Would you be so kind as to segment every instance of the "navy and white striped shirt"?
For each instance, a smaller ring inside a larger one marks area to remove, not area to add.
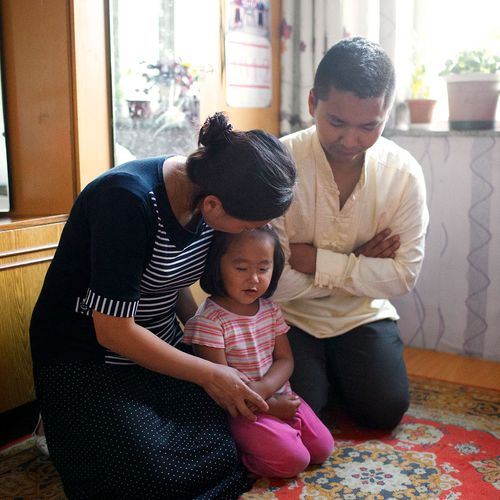
[[[34,359],[43,362],[61,359],[92,360],[109,363],[127,364],[132,362],[124,357],[103,349],[96,341],[91,315],[94,310],[104,314],[121,317],[134,317],[136,323],[146,328],[169,344],[176,345],[180,340],[182,332],[176,318],[175,307],[179,291],[195,282],[203,271],[213,232],[202,220],[193,232],[182,227],[173,215],[165,190],[162,168],[165,157],[133,161],[106,172],[84,189],[76,201],[62,235],[58,249],[49,269],[41,294],[34,311],[31,327],[32,350]]]

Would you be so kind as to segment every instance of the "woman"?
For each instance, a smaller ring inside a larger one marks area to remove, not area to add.
[[[214,229],[234,233],[258,227],[285,212],[292,200],[296,170],[290,157],[278,140],[262,131],[235,132],[223,114],[217,113],[203,125],[199,137],[200,148],[187,158],[174,156],[132,161],[103,174],[84,189],[73,206],[32,316],[30,330],[35,382],[50,453],[69,498],[177,498],[236,498],[249,486],[229,433],[224,411],[254,419],[246,404],[265,410],[267,406],[260,396],[247,386],[245,377],[234,369],[206,361],[181,350],[179,344],[182,333],[176,317],[185,322],[197,309],[188,287],[201,276]]]

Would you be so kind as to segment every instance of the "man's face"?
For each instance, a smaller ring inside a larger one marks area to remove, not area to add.
[[[338,90],[332,87],[326,100],[318,99],[315,107],[314,102],[314,95],[312,89],[309,96],[309,110],[315,121],[319,140],[331,165],[354,166],[359,165],[363,160],[364,152],[375,143],[382,133],[389,112],[390,106],[385,106],[384,97],[359,98],[353,92]]]

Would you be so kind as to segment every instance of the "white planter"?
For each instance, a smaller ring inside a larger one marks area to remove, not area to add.
[[[459,130],[480,129],[488,129],[493,128],[500,89],[500,74],[469,73],[471,74],[457,74],[447,75],[445,79],[447,83],[450,128]]]

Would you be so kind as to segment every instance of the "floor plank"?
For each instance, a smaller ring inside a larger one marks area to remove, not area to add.
[[[407,347],[405,350],[405,359],[407,366],[408,373],[415,376],[419,376],[491,389],[500,390],[500,362],[492,361],[458,355],[433,351],[426,349]]]

